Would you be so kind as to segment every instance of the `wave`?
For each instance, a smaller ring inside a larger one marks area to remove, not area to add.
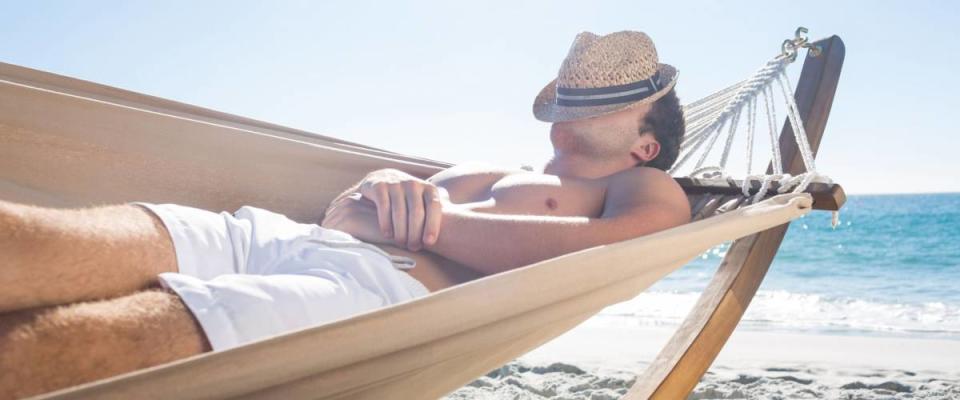
[[[885,334],[960,339],[960,305],[941,302],[910,303],[888,303],[852,298],[830,297],[814,294],[796,293],[780,290],[762,290],[757,293],[744,316],[740,326],[749,329],[799,331],[822,333],[857,334]],[[595,322],[611,324],[628,324],[634,326],[669,326],[679,324],[699,298],[700,292],[674,292],[654,291],[644,293],[631,300],[607,307],[595,318]]]

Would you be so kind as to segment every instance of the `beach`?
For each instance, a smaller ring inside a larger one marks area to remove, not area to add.
[[[731,337],[705,376],[691,394],[689,399],[848,399],[960,399],[960,341],[947,339],[808,334],[738,330]],[[670,337],[672,330],[664,327],[623,327],[588,321],[552,341],[448,395],[445,399],[617,399],[623,396],[639,373],[643,371]]]
[[[62,397],[115,393],[114,398],[381,396],[389,400],[423,392],[446,399],[621,399],[631,390],[682,325],[714,316],[691,347],[679,346],[706,371],[679,371],[698,380],[687,399],[960,399],[960,135],[949,117],[959,108],[960,1],[615,1],[464,2],[429,0],[371,3],[343,1],[2,1],[0,32],[0,203],[23,203],[0,212],[0,329],[0,400],[33,387],[51,390],[137,369],[125,379],[69,389]],[[684,224],[683,194],[697,206],[702,195],[724,195],[707,209],[758,215],[734,190],[740,185],[745,200],[795,190],[817,199],[783,230],[694,254],[683,241],[728,236],[742,219],[720,214],[723,223]],[[235,229],[203,217],[175,222],[93,210],[136,201],[229,212],[248,205],[281,214],[291,226],[239,218]],[[640,292],[646,258],[674,267],[690,261]],[[176,293],[155,291],[158,271],[181,272],[191,281]],[[316,223],[370,243],[318,239]],[[360,190],[363,203],[334,201]],[[669,228],[672,240],[643,242]],[[397,273],[418,292],[385,278]],[[702,297],[706,287],[737,289]],[[224,268],[193,268],[190,262],[223,264]],[[558,323],[584,322],[561,334]]]
[[[690,398],[697,399],[770,399],[774,398],[877,399],[960,399],[960,250],[960,194],[851,195],[839,216],[839,224],[834,228],[829,212],[815,212],[793,222],[766,277],[734,333]],[[725,244],[715,247],[629,301],[611,305],[576,328],[449,395],[448,399],[488,398],[493,399],[618,399],[653,359],[692,308],[729,247]]]

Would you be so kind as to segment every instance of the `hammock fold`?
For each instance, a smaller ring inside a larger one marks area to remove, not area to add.
[[[811,210],[811,196],[800,193],[779,195],[750,206],[635,239],[579,251],[435,292],[422,298],[225,351],[205,354],[50,394],[44,398],[215,398],[238,397],[302,398],[437,398],[567,331],[609,305],[629,299],[715,245],[788,223]],[[421,177],[429,176],[450,164],[406,155],[7,64],[0,64],[0,199],[51,206],[77,206],[135,201],[170,202],[215,210],[230,210],[248,204],[283,213],[300,222],[316,222],[328,202],[371,170],[393,167]]]

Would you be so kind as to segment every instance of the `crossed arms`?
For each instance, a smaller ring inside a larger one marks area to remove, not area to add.
[[[649,168],[636,168],[612,178],[608,187],[602,215],[596,218],[490,214],[467,210],[450,201],[447,195],[429,179],[425,181],[396,170],[382,170],[371,172],[365,179],[332,202],[322,223],[324,227],[342,230],[362,240],[374,243],[399,245],[412,251],[427,250],[486,274],[493,274],[579,250],[629,239],[689,222],[689,206],[682,190],[668,174]]]

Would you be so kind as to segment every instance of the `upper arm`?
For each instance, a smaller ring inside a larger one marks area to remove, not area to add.
[[[675,180],[665,172],[654,168],[638,167],[619,174],[612,178],[607,190],[602,218],[629,237],[635,237],[666,229],[689,222],[690,218],[690,209],[686,194]]]
[[[690,215],[688,202],[684,192],[670,176],[661,171],[650,169],[647,171],[632,171],[611,178],[607,186],[604,209],[599,218],[564,216],[493,214],[452,209],[444,215],[444,226],[438,242],[428,250],[487,274],[495,273],[587,248],[627,240],[688,222]],[[476,240],[479,236],[485,240]]]
[[[459,164],[441,171],[427,179],[427,181],[447,190],[450,196],[450,202],[459,203],[472,201],[482,194],[501,178],[512,173],[521,172],[523,170],[501,167],[490,164],[473,162]]]

